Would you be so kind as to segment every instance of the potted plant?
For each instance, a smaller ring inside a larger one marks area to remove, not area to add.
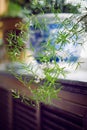
[[[62,88],[61,84],[56,82],[62,76],[64,77],[67,72],[65,67],[67,66],[63,65],[66,61],[69,65],[77,62],[76,67],[77,68],[80,63],[78,60],[79,58],[78,52],[77,55],[73,54],[74,48],[75,50],[74,54],[76,52],[76,47],[80,49],[80,47],[82,44],[78,39],[82,38],[80,36],[83,31],[83,30],[80,25],[79,27],[78,21],[74,20],[74,23],[72,19],[76,18],[72,16],[68,17],[70,18],[61,19],[59,14],[53,14],[53,19],[55,24],[49,23],[50,19],[46,18],[46,15],[43,15],[43,17],[36,15],[33,14],[28,16],[28,21],[25,23],[21,24],[21,23],[17,25],[17,26],[21,33],[17,36],[15,32],[13,33],[9,33],[8,35],[8,39],[7,39],[9,43],[8,46],[8,53],[13,62],[11,62],[10,70],[15,77],[25,85],[29,90],[31,94],[28,96],[24,95],[20,96],[20,92],[18,92],[14,91],[13,94],[16,98],[15,98],[13,99],[14,113],[14,120],[18,119],[14,126],[19,122],[20,118],[16,116],[19,115],[24,114],[27,116],[25,113],[28,113],[28,105],[30,105],[30,109],[31,109],[31,105],[35,107],[34,108],[39,110],[41,102],[47,104],[51,104],[54,98],[58,98],[58,94]],[[40,42],[35,44],[33,44],[32,37],[36,36],[37,34],[37,38],[35,40],[34,38],[35,42],[38,37],[40,37]],[[20,59],[21,53],[20,49],[24,53],[22,59],[21,61]],[[45,40],[41,38],[41,35],[45,35]],[[26,75],[30,75],[29,79],[26,78]],[[32,90],[32,84],[36,85],[35,86]],[[18,114],[18,110],[20,112],[21,109],[21,114]],[[53,28],[54,30],[50,30],[49,28]],[[17,97],[19,99],[16,100]],[[21,125],[22,121],[20,121]],[[28,47],[25,46],[27,45]],[[73,47],[73,52],[72,50]],[[17,72],[16,70],[17,67]]]
[[[6,40],[8,36],[8,32],[16,31],[15,32],[18,36],[20,32],[16,27],[16,24],[20,22],[23,22],[24,15],[22,6],[16,2],[14,2],[10,0],[9,0],[6,2],[5,3],[7,6],[6,10],[7,9],[3,14],[2,14],[0,18],[0,22],[2,25],[1,31],[2,33],[2,38],[5,50],[5,54],[4,54],[6,58],[6,61],[9,61],[7,54],[7,50],[6,52],[8,42],[6,41],[8,40]],[[5,9],[5,6],[4,7]]]
[[[33,46],[33,43],[31,39],[31,41],[30,40],[33,35],[31,36],[32,29],[35,29],[39,34],[36,34],[35,32],[35,35],[39,35],[44,31],[49,34],[48,24],[50,26],[52,25],[48,23],[47,19],[43,19],[44,17],[34,15],[30,15],[29,18],[29,19],[26,23],[22,24],[18,24],[18,28],[21,32],[21,34],[19,36],[15,33],[11,33],[8,35],[8,39],[7,39],[10,44],[8,46],[8,51],[10,58],[14,61],[20,62],[21,68],[23,68],[24,72],[22,73],[33,75],[32,77],[34,77],[29,81],[31,82],[23,81],[22,79],[22,75],[18,77],[19,76],[14,73],[16,77],[24,82],[24,84],[28,85],[28,87],[33,94],[33,99],[34,99],[38,102],[45,102],[50,103],[52,98],[57,96],[58,91],[59,93],[60,87],[59,89],[57,88],[56,90],[56,80],[61,76],[59,75],[65,76],[65,68],[63,65],[61,68],[60,63],[61,63],[65,61],[70,64],[71,60],[73,62],[77,62],[79,55],[75,56],[74,55],[72,51],[72,55],[69,49],[71,49],[72,46],[69,45],[71,44],[75,45],[73,49],[76,49],[77,46],[79,46],[79,50],[82,43],[77,39],[80,39],[79,34],[80,34],[84,31],[83,30],[79,25],[77,21],[73,21],[77,23],[75,23],[71,22],[71,18],[72,19],[75,17],[70,17],[63,20],[61,22],[61,20],[57,14],[53,15],[53,17],[55,20],[56,32],[53,34],[53,33],[47,36],[46,37],[44,41],[41,40],[40,43],[37,44]],[[38,87],[35,91],[31,90],[30,85],[31,84],[34,82],[39,82],[41,81],[40,87]],[[20,54],[21,56],[20,50],[24,51],[25,56],[21,58],[24,59],[21,61],[19,60]],[[22,47],[25,46],[25,42],[27,41],[31,42],[32,42],[27,49]],[[38,64],[37,62],[38,60],[41,64]],[[28,39],[28,35],[26,34],[29,34],[29,41]],[[41,32],[38,32],[38,28],[39,30]],[[71,47],[67,49],[68,48],[66,46]],[[36,59],[37,61],[35,61],[35,57]],[[52,36],[52,34],[53,35],[53,39]],[[57,62],[58,60],[59,62],[59,63]],[[32,25],[30,24],[33,23]],[[19,70],[20,72],[20,67]],[[66,53],[66,57],[65,55]],[[38,67],[39,65],[39,69]]]

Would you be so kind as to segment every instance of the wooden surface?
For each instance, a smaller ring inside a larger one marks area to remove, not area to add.
[[[60,92],[58,96],[59,98],[55,100],[54,98],[53,102],[54,104],[50,106],[49,106],[42,104],[40,109],[41,111],[42,112],[37,112],[37,116],[40,119],[37,121],[40,121],[40,127],[38,124],[39,130],[41,127],[41,130],[54,130],[55,127],[55,130],[76,130],[74,129],[81,130],[87,130],[87,94],[83,92],[81,92],[81,89],[87,89],[86,84],[82,83],[77,85],[74,84],[76,83],[71,84],[71,88],[70,85],[71,82],[66,85],[66,81],[61,81],[63,86],[63,88]],[[21,93],[21,94],[28,96],[32,95],[31,94],[27,87],[25,86],[20,82],[12,75],[4,72],[0,72],[0,86],[7,89],[15,89],[22,92]],[[34,89],[36,88],[33,84],[32,87],[32,89]],[[67,88],[68,84],[70,86]],[[18,109],[15,109],[15,111],[17,110],[18,112]],[[17,124],[19,122],[19,118],[18,120]],[[22,120],[20,117],[20,121]],[[27,128],[24,130],[28,130]],[[26,118],[25,116],[23,119]],[[25,115],[25,114],[26,113],[22,114]],[[25,120],[24,121],[26,124]],[[24,129],[24,124],[23,127]],[[26,77],[28,78],[30,77]],[[30,79],[26,79],[28,80]],[[77,91],[78,90],[80,91]]]
[[[27,96],[31,96],[32,95],[28,88],[16,78],[12,75],[7,73],[3,73],[3,71],[0,75],[0,86],[3,86],[4,88],[12,90],[12,89],[15,90],[19,91],[20,93]],[[35,85],[32,85],[31,88],[34,89],[35,89]]]
[[[64,110],[60,109],[56,107],[54,107],[50,105],[47,106],[47,105],[42,104],[41,107],[41,121],[42,125],[41,123],[42,129],[40,130],[84,130],[82,129],[86,130],[84,128],[83,118],[79,116],[77,116],[74,114],[72,114]]]
[[[86,83],[84,84],[85,83],[81,84],[83,83],[77,85],[73,84],[73,85],[71,84],[71,87],[70,87],[70,83],[71,83],[73,82],[71,82],[69,83],[69,80],[68,83],[67,85],[67,83],[63,81],[63,83],[61,80],[63,87],[63,88],[58,95],[58,99],[54,99],[53,101],[54,105],[58,106],[57,107],[62,109],[68,111],[77,115],[84,116],[87,111],[87,93],[86,95],[85,91],[87,91]],[[0,73],[0,86],[3,86],[4,88],[11,89],[15,89],[21,92],[21,94],[28,96],[32,95],[28,88],[22,83],[12,75],[7,73]],[[30,86],[33,88],[31,89],[36,89],[36,86],[34,85]],[[84,88],[84,91],[83,90]],[[69,84],[69,86],[68,85]]]
[[[12,117],[13,119],[13,111],[12,108],[13,110],[12,99],[11,92],[4,89],[5,88],[0,88],[0,130],[12,130],[12,125],[13,121]]]

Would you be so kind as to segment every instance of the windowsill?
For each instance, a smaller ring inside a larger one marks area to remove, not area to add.
[[[87,69],[85,68],[84,70],[83,68],[81,69],[74,70],[71,66],[71,68],[65,70],[69,73],[67,73],[65,78],[61,77],[60,78],[60,79],[66,81],[64,80],[68,81],[79,82],[86,82],[87,84]],[[3,74],[8,73],[9,75],[9,72],[7,72],[6,65],[4,64],[0,64],[0,74],[5,73]],[[17,74],[21,74],[26,76],[27,75],[28,76],[32,76],[30,74],[26,73],[24,73],[24,70],[20,69],[19,73]],[[18,72],[18,70],[15,71]],[[71,71],[70,72],[70,70],[71,70]]]

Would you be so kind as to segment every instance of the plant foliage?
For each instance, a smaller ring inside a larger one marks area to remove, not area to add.
[[[31,60],[32,56],[33,57],[32,53],[26,57],[26,51],[33,52],[35,48],[33,47],[32,43],[31,43],[29,48],[26,47],[26,43],[28,40],[31,29],[31,27],[34,27],[36,29],[38,28],[41,32],[48,29],[47,27],[48,21],[45,20],[47,19],[42,19],[40,20],[37,15],[32,14],[27,17],[27,22],[16,24],[17,28],[19,29],[21,33],[18,35],[17,36],[15,32],[8,34],[8,39],[7,39],[9,43],[8,46],[8,52],[9,56],[14,64],[15,61],[19,63],[21,63],[21,68],[24,70],[25,75],[28,75],[27,74],[31,75],[31,79],[27,80],[26,77],[24,79],[23,76],[24,74],[19,74],[15,73],[13,67],[11,71],[15,76],[20,81],[31,91],[32,95],[32,97],[28,97],[36,101],[37,103],[42,102],[47,103],[47,104],[51,103],[52,99],[57,98],[58,98],[58,94],[60,91],[62,86],[61,85],[57,83],[57,82],[61,75],[62,76],[64,77],[66,74],[65,67],[61,67],[56,61],[55,55],[58,53],[59,56],[62,62],[65,52],[63,56],[59,54],[62,50],[63,53],[63,49],[65,45],[74,44],[76,44],[76,41],[78,44],[82,44],[78,41],[79,37],[79,33],[80,35],[83,31],[84,30],[80,27],[79,26],[78,21],[76,21],[72,22],[74,18],[73,16],[70,17],[61,21],[61,20],[58,15],[59,14],[54,14],[55,23],[60,23],[60,21],[62,26],[63,26],[61,30],[58,29],[54,40],[54,44],[51,43],[52,39],[52,36],[49,36],[46,42],[41,44],[41,51],[38,52],[39,60],[41,64],[37,65],[39,64],[35,61]],[[28,60],[27,64],[24,59],[23,61],[20,61],[20,58],[21,52],[25,52],[25,59],[27,58]],[[35,83],[38,87],[34,88],[36,89],[31,89],[31,85]],[[59,46],[56,50],[55,45],[57,45]],[[51,58],[53,58],[52,60],[51,62]],[[39,69],[41,70],[39,73]],[[30,59],[31,62],[29,62]],[[68,62],[69,64],[71,63],[69,62]],[[36,66],[38,65],[39,67]]]

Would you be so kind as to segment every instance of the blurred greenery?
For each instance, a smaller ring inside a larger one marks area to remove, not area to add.
[[[19,16],[22,9],[20,5],[16,3],[12,2],[10,2],[8,8],[7,16],[8,15],[12,17],[16,17],[18,14]]]
[[[69,3],[65,5],[64,4],[63,12],[66,13],[81,13],[79,12],[80,4],[74,5],[73,5]]]
[[[0,47],[2,44],[2,39],[0,37]]]
[[[9,14],[11,14],[11,16],[13,12],[13,17],[14,16],[22,10],[20,9],[22,9],[26,8],[29,12],[27,13],[33,14],[31,13],[36,14],[38,14],[43,12],[46,13],[51,13],[53,12],[53,8],[55,12],[68,13],[79,13],[79,11],[80,5],[75,5],[75,6],[69,3],[70,4],[66,4],[65,1],[66,0],[54,0],[56,1],[52,0],[31,0],[33,1],[29,0],[10,0],[9,10]],[[15,7],[15,11],[14,9]]]
[[[9,0],[8,9],[6,13],[1,16],[2,17],[23,17],[23,9],[21,5],[14,1],[10,0]]]

